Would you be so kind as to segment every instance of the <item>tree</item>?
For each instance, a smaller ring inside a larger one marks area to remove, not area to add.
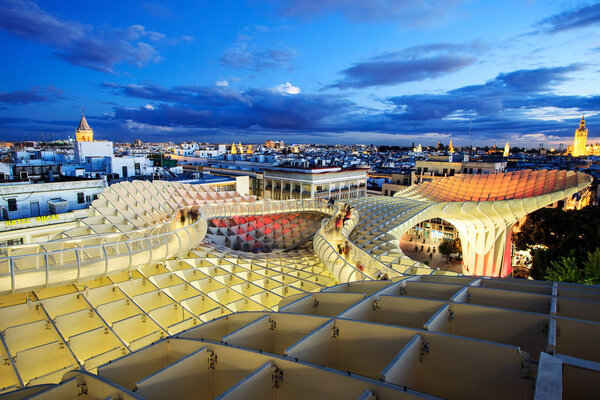
[[[583,262],[584,272],[584,284],[592,285],[596,285],[600,284],[600,248],[596,248],[595,252],[588,252],[588,259]]]
[[[446,257],[449,262],[450,258],[453,253],[453,245],[451,241],[443,241],[438,247],[440,254]]]
[[[461,260],[462,258],[462,246],[460,238],[455,238],[452,242],[454,253],[458,255]]]
[[[600,239],[600,207],[587,207],[580,210],[564,211],[560,209],[546,208],[541,209],[529,215],[526,221],[521,227],[521,231],[515,235],[514,244],[518,250],[528,250],[532,256],[530,264],[530,276],[536,279],[548,279],[552,276],[561,276],[565,279],[572,279],[563,275],[570,271],[567,266],[575,265],[576,268],[580,269],[581,283],[594,281],[598,262],[595,255]],[[563,260],[563,258],[574,258],[574,264]],[[590,270],[586,274],[585,267]],[[553,262],[559,264],[553,266]],[[552,268],[553,272],[548,271]]]
[[[593,285],[600,284],[600,248],[596,248],[594,252],[587,252],[587,260],[583,261],[581,267],[578,263],[576,257],[562,257],[557,261],[551,261],[551,266],[547,269],[545,277],[546,280],[561,282],[566,282]]]
[[[551,281],[564,282],[577,283],[581,283],[582,278],[580,269],[579,268],[574,257],[563,257],[558,261],[551,261],[551,267],[547,269],[545,279]]]
[[[451,241],[443,241],[438,247],[439,253],[448,258],[446,259],[450,262],[450,257],[454,254],[461,256],[462,254],[462,248],[460,239],[458,238]]]

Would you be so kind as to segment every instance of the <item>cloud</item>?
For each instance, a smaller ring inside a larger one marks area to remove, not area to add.
[[[261,71],[280,68],[292,69],[292,62],[296,55],[295,51],[290,49],[272,49],[256,52],[250,51],[247,43],[238,43],[225,51],[218,61],[223,65],[239,69],[248,69],[256,71]]]
[[[218,60],[221,65],[239,69],[262,71],[272,69],[284,68],[289,70],[293,69],[292,63],[296,55],[295,50],[287,48],[277,49],[258,50],[253,42],[257,36],[269,32],[269,28],[258,25],[254,25],[243,28],[243,33],[238,35],[236,42],[226,49]]]
[[[556,33],[569,30],[587,27],[593,25],[600,24],[600,3],[584,6],[553,15],[538,22],[536,25],[541,31],[549,33]]]
[[[386,21],[396,21],[411,25],[423,25],[443,16],[455,7],[461,1],[451,0],[283,0],[275,2],[279,8],[282,15],[289,17],[310,18],[328,13],[339,14],[350,20],[371,22]]]
[[[215,82],[215,86],[224,87],[225,87],[229,86],[229,82],[226,80],[219,80]]]
[[[346,77],[336,83],[329,86],[326,88],[337,88],[341,89],[358,88],[363,88],[373,86],[394,85],[414,81],[421,81],[427,79],[433,79],[458,70],[472,64],[475,60],[469,57],[457,57],[448,55],[414,60],[400,61],[372,61],[354,64],[354,66],[340,72]]]
[[[106,82],[102,87],[118,95],[156,101],[152,108],[145,106],[134,108],[114,107],[114,120],[129,121],[159,126],[209,128],[254,129],[306,130],[342,124],[341,117],[355,110],[355,104],[341,96],[318,94],[296,94],[292,96],[282,96],[280,92],[269,89],[252,88],[244,91],[236,91],[228,87],[213,86],[209,87],[193,86],[184,86],[169,88],[153,85],[120,85]],[[295,91],[291,84],[289,90]]]
[[[5,0],[0,3],[0,29],[27,40],[45,45],[53,49],[56,56],[74,65],[80,66],[106,72],[114,72],[114,66],[126,63],[140,67],[152,62],[158,62],[162,59],[154,46],[144,41],[158,42],[165,38],[164,34],[152,31],[147,31],[144,26],[134,25],[124,28],[117,28],[95,29],[91,26],[71,21],[66,21],[42,9],[35,2],[22,0]]]
[[[529,70],[519,70],[508,73],[501,73],[496,78],[481,85],[471,85],[449,91],[444,94],[423,94],[399,96],[388,99],[396,108],[396,117],[400,119],[417,120],[423,121],[444,118],[456,112],[467,114],[471,117],[494,115],[508,110],[529,109],[552,106],[562,108],[583,107],[587,106],[595,107],[595,101],[592,97],[591,102],[579,96],[560,96],[549,93],[556,84],[566,81],[569,73],[581,70],[583,66],[576,64],[564,67],[544,68]]]
[[[300,88],[296,86],[293,86],[290,82],[286,82],[281,84],[277,85],[273,88],[274,90],[280,93],[286,94],[290,94],[295,95],[300,93]]]
[[[125,126],[153,126],[174,128],[173,135],[197,135],[200,131],[211,134],[258,138],[276,135],[289,138],[300,137],[308,142],[347,143],[356,142],[356,134],[345,136],[345,132],[360,132],[374,142],[384,143],[394,136],[396,143],[424,140],[424,144],[436,137],[446,138],[451,135],[455,144],[503,143],[507,139],[524,144],[543,138],[548,142],[570,141],[582,112],[589,116],[600,115],[600,96],[580,96],[555,94],[555,88],[568,81],[570,75],[586,67],[582,65],[575,64],[566,66],[513,71],[499,74],[485,83],[460,87],[441,94],[419,94],[388,97],[379,108],[366,108],[356,104],[343,95],[300,93],[289,95],[296,87],[289,82],[269,88],[251,88],[241,91],[225,86],[181,86],[170,88],[147,83],[135,85],[104,83],[103,88],[114,95],[143,100],[142,106],[136,107],[114,106],[114,114],[109,121]],[[472,120],[472,132],[469,136],[469,120]]]
[[[333,88],[343,89],[390,85],[436,78],[460,70],[472,64],[477,60],[471,55],[478,54],[487,48],[479,42],[467,43],[469,44],[435,43],[426,45],[416,46],[401,50],[386,52],[373,57],[363,62],[356,63],[351,67],[340,72],[344,77],[333,84],[324,88]]]
[[[55,101],[62,98],[62,92],[54,87],[49,87],[47,88],[32,88],[27,90],[5,91],[0,91],[0,103],[19,105],[35,103],[47,103]]]

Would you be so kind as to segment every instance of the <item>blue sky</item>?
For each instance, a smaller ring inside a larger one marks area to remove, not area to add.
[[[0,134],[2,140],[73,137],[82,105],[97,138],[113,140],[242,142],[257,143],[269,139],[282,139],[290,143],[432,144],[452,138],[455,145],[503,145],[507,138],[513,146],[569,145],[582,113],[587,117],[590,141],[600,141],[600,3],[550,0],[469,1],[465,0],[365,0],[146,1],[0,0]]]

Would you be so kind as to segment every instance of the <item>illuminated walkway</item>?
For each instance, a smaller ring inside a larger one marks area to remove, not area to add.
[[[353,199],[349,200],[361,216],[361,221],[350,237],[354,243],[396,271],[418,273],[422,266],[405,256],[401,251],[398,244],[403,234],[420,222],[434,218],[444,218],[457,228],[463,249],[463,271],[464,275],[505,276],[511,272],[511,268],[505,260],[510,260],[510,234],[513,226],[519,219],[536,210],[568,197],[590,185],[592,178],[588,175],[572,171],[544,170],[525,170],[500,174],[474,175],[459,175],[422,183],[397,192],[393,198],[382,197]]]

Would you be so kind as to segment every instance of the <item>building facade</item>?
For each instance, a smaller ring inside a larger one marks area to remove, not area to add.
[[[40,183],[10,183],[0,185],[0,199],[1,218],[5,221],[57,214],[73,210],[87,208],[90,204],[107,185],[106,181],[102,179],[91,179],[89,180],[70,180]]]
[[[286,167],[275,167],[264,171],[263,180],[263,198],[276,200],[297,199],[327,199],[331,198],[340,199],[346,199],[366,196],[366,185],[368,168],[346,168],[338,167],[309,169]]]

